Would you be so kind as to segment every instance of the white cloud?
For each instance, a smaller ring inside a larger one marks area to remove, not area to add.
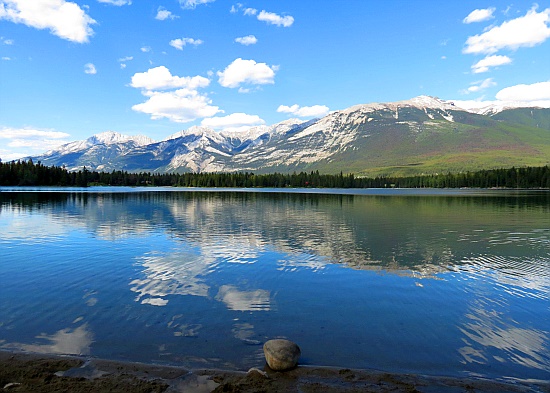
[[[97,71],[94,64],[90,63],[86,63],[84,67],[85,68],[84,71],[86,74],[90,74],[93,75],[97,73]]]
[[[155,120],[157,119],[166,118],[174,122],[184,123],[196,120],[198,118],[211,117],[220,112],[219,107],[211,105],[211,101],[206,94],[200,94],[196,89],[210,85],[210,80],[201,76],[187,77],[181,77],[172,75],[169,69],[164,66],[160,66],[141,73],[137,73],[132,76],[130,87],[143,89],[142,94],[148,98],[145,102],[132,106],[133,110],[151,115],[151,119]],[[178,89],[174,91],[157,91],[159,90],[174,89]]]
[[[121,69],[125,69],[127,65],[126,64],[127,61],[129,61],[133,60],[133,56],[125,56],[127,57],[119,58],[118,61],[121,62],[120,67]]]
[[[294,105],[290,106],[281,105],[278,107],[277,112],[288,113],[300,117],[320,117],[324,116],[329,113],[329,108],[324,105],[317,105],[305,107],[301,107],[295,103]]]
[[[185,88],[193,90],[201,87],[205,87],[210,84],[210,80],[202,76],[186,77],[173,76],[168,68],[164,66],[160,66],[158,67],[152,68],[145,72],[140,73],[136,73],[132,76],[130,85],[135,88],[139,88],[149,90],[160,90],[180,88]]]
[[[257,85],[262,84],[274,84],[275,71],[279,68],[275,66],[269,66],[265,63],[258,63],[253,60],[245,60],[238,58],[227,66],[223,72],[217,72],[220,85],[224,87],[235,88],[245,83]]]
[[[474,64],[471,68],[473,73],[483,73],[489,71],[490,68],[509,64],[512,62],[512,59],[507,56],[499,55],[492,55],[488,56]]]
[[[490,87],[496,86],[496,82],[493,81],[493,78],[488,78],[486,79],[474,82],[471,85],[464,93],[467,94],[472,93],[479,92],[486,89]]]
[[[157,11],[157,16],[156,14],[155,19],[159,20],[174,19],[179,18],[179,16],[175,15],[171,12],[165,9],[164,7],[160,6]]]
[[[268,12],[264,10],[262,10],[257,17],[258,20],[267,22],[267,23],[285,27],[290,27],[293,23],[295,19],[291,16],[287,15],[285,16],[281,16],[275,13]]]
[[[98,2],[103,3],[105,3],[117,6],[127,5],[131,5],[133,1],[129,0],[98,0]]]
[[[232,131],[242,129],[242,128],[246,129],[252,126],[258,125],[265,124],[265,121],[256,115],[250,115],[243,113],[234,113],[222,117],[218,117],[206,118],[202,120],[201,125],[212,128],[217,129],[223,129],[226,131]]]
[[[247,36],[235,38],[235,42],[239,43],[246,46],[256,44],[258,40],[257,39],[254,35],[249,35]]]
[[[198,5],[205,4],[216,1],[214,0],[179,0],[179,2],[182,8],[189,9],[193,9]]]
[[[545,82],[540,82],[532,84],[521,84],[505,88],[501,90],[496,94],[496,99],[504,101],[517,101],[528,102],[550,100],[550,81]]]
[[[494,18],[493,14],[495,10],[494,6],[493,8],[481,9],[476,9],[469,14],[465,19],[464,17],[463,23],[468,24],[472,23],[485,21]]]
[[[463,50],[463,53],[470,53],[477,54],[481,53],[490,54],[494,53],[502,49],[508,49],[515,50],[521,47],[531,47],[540,44],[550,37],[550,28],[548,24],[550,21],[550,8],[538,13],[536,5],[524,16],[504,22],[499,26],[493,27],[481,34],[469,37],[466,42],[466,46]]]
[[[200,45],[204,42],[203,41],[199,39],[187,38],[177,38],[179,39],[170,40],[169,45],[179,50],[183,50],[183,47],[187,45],[188,44],[196,46]]]
[[[19,128],[21,129],[14,128],[4,127],[0,129],[0,139],[25,139],[29,140],[36,139],[34,140],[53,139],[61,139],[69,137],[70,135],[66,133],[50,130],[43,130],[32,128]]]
[[[1,37],[2,43],[5,45],[12,45],[14,44],[14,40],[12,39],[6,39],[3,37]]]
[[[151,51],[151,47],[147,46],[143,46],[145,47],[141,47],[140,50],[145,53],[146,53]]]
[[[42,29],[49,29],[51,33],[59,37],[73,42],[82,43],[89,41],[89,37],[94,33],[90,26],[96,23],[78,4],[61,0],[3,0],[0,4],[0,20],[4,19],[16,23],[21,23],[33,28]]]
[[[211,117],[220,112],[219,107],[211,105],[211,100],[205,95],[199,94],[196,90],[186,88],[168,92],[146,92],[143,94],[149,98],[146,102],[132,106],[132,110],[152,115],[151,119],[155,120],[163,118],[166,118],[174,122],[183,123],[193,121],[198,118]]]
[[[250,15],[252,16],[257,14],[257,10],[253,8],[247,8],[243,10],[243,14],[246,15]]]
[[[43,153],[46,150],[52,149],[68,142],[67,138],[71,136],[66,133],[50,130],[44,130],[32,128],[16,128],[4,127],[0,129],[0,139],[5,141],[0,143],[3,147],[0,151],[0,156],[4,161],[8,161],[24,157]]]

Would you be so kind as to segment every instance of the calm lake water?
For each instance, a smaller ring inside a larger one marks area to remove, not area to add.
[[[135,189],[111,188],[28,190],[0,188],[0,348],[46,353],[80,354],[103,358],[190,366],[241,369],[264,366],[262,344],[270,338],[285,337],[298,343],[302,350],[301,364],[333,366],[440,375],[546,380],[550,377],[550,192],[440,190],[259,190],[227,190]]]

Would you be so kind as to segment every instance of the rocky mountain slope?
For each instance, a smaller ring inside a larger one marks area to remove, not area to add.
[[[547,165],[550,161],[550,109],[536,108],[500,108],[477,113],[460,108],[451,102],[427,96],[421,96],[406,101],[360,105],[332,113],[320,119],[305,121],[292,119],[270,126],[253,127],[243,132],[217,132],[206,127],[190,127],[157,142],[142,136],[126,136],[111,132],[95,135],[84,141],[70,143],[32,159],[48,165],[65,166],[72,171],[86,166],[89,170],[106,171],[116,170],[158,172],[215,172],[252,171],[256,173],[285,172],[318,170],[323,173],[352,172],[359,175],[403,175],[463,171],[527,165]]]

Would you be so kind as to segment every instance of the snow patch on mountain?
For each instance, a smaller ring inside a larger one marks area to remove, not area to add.
[[[473,113],[484,115],[493,115],[509,109],[526,108],[550,108],[550,100],[545,100],[529,102],[519,101],[477,101],[473,100],[465,101],[458,100],[452,102],[460,109]]]
[[[96,134],[86,140],[93,145],[100,144],[110,144],[130,142],[134,142],[137,146],[141,146],[149,144],[154,143],[154,140],[146,136],[141,135],[133,136],[124,135],[116,132],[111,131],[107,131],[102,133]]]
[[[83,141],[77,141],[68,143],[45,153],[45,155],[58,154],[68,154],[85,150],[92,148],[97,145],[107,145],[120,144],[132,142],[134,146],[144,146],[155,142],[154,140],[146,136],[140,135],[134,136],[130,136],[111,131],[108,131],[96,134]]]

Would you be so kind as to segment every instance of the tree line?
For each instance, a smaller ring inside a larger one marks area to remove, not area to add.
[[[468,172],[398,177],[381,176],[372,178],[358,177],[353,174],[321,174],[317,171],[286,174],[281,173],[263,174],[256,174],[248,172],[228,173],[150,173],[146,172],[132,173],[125,171],[99,172],[84,169],[77,171],[68,171],[65,167],[48,166],[28,160],[20,160],[4,163],[0,161],[0,186],[55,186],[84,187],[97,185],[122,186],[165,186],[188,187],[255,187],[298,188],[302,187],[325,188],[492,188],[550,188],[550,166],[485,170]]]

